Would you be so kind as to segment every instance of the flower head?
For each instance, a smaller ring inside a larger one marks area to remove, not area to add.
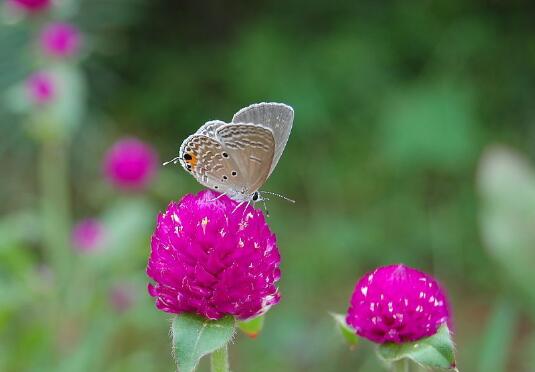
[[[18,8],[28,12],[37,12],[43,10],[47,8],[51,5],[51,0],[8,0],[8,4],[16,8]]]
[[[53,23],[48,25],[42,30],[39,38],[40,46],[43,52],[48,55],[59,58],[72,56],[78,51],[80,44],[80,33],[76,27],[67,23]]]
[[[352,297],[346,320],[347,324],[354,328],[359,335],[377,343],[384,343],[388,342],[401,343],[415,341],[435,334],[440,326],[449,321],[449,310],[446,296],[437,281],[429,275],[406,266],[399,264],[379,268],[365,275],[358,282]]]
[[[56,90],[54,82],[52,75],[46,72],[41,71],[35,73],[29,77],[27,79],[25,84],[28,97],[31,101],[35,103],[40,105],[45,104],[51,102],[55,98],[56,94]]]
[[[103,241],[105,229],[101,222],[95,219],[86,219],[82,220],[75,225],[72,231],[72,243],[75,248],[81,251],[92,251],[101,247]]]
[[[114,144],[105,156],[104,165],[104,172],[107,179],[115,186],[122,189],[139,189],[145,187],[152,179],[156,171],[158,162],[158,158],[156,153],[151,146],[135,138],[124,138]]]
[[[214,200],[219,194],[207,190],[195,195],[187,195],[178,202],[171,202],[166,211],[158,216],[157,225],[151,240],[151,254],[148,262],[147,273],[156,283],[148,286],[150,295],[156,298],[156,305],[158,309],[171,313],[193,312],[210,319],[218,319],[226,315],[231,315],[242,320],[254,317],[263,313],[279,301],[280,297],[276,283],[280,277],[279,263],[280,257],[275,238],[266,223],[262,212],[249,206],[244,211],[242,206],[235,212],[237,203],[226,196]]]

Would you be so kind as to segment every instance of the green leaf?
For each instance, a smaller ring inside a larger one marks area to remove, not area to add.
[[[359,339],[354,330],[346,323],[345,316],[342,314],[330,313],[334,319],[342,335],[350,347],[354,347],[358,343]]]
[[[378,353],[380,357],[390,363],[406,358],[410,359],[424,367],[451,369],[455,369],[456,364],[454,354],[454,347],[449,329],[445,323],[439,329],[435,335],[422,339],[418,341],[401,344],[389,343],[383,344],[378,347]]]
[[[194,371],[199,361],[203,356],[212,352],[227,344],[231,339],[235,330],[235,320],[230,315],[219,320],[211,320],[192,314],[180,314],[173,319],[172,326],[172,339],[175,358],[179,372],[190,372]]]
[[[495,304],[491,315],[487,322],[486,330],[483,334],[478,370],[481,372],[489,371],[498,372],[505,372],[507,369],[507,363],[514,340],[518,323],[518,313],[514,306],[508,298],[499,298]]]
[[[237,323],[240,330],[248,336],[252,338],[254,338],[259,334],[263,327],[264,323],[264,315],[262,315],[252,319],[244,321],[240,321]]]
[[[533,247],[535,243],[535,231],[531,223],[535,218],[535,168],[528,158],[509,147],[498,145],[493,145],[486,150],[481,159],[478,171],[478,189],[481,200],[480,211],[480,227],[484,245],[489,253],[506,273],[508,279],[515,285],[510,289],[523,291],[522,300],[527,300],[531,307],[535,309],[535,286],[533,286],[533,268],[535,264],[535,251]]]

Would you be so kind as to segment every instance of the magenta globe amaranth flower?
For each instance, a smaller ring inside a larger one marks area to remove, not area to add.
[[[73,246],[78,250],[87,252],[92,251],[101,247],[104,239],[105,231],[104,227],[101,222],[95,219],[84,219],[77,223],[72,230],[72,234],[71,238]]]
[[[24,10],[31,13],[41,11],[47,9],[51,4],[51,0],[7,0],[7,4],[15,8]]]
[[[26,90],[29,100],[36,104],[41,105],[51,102],[55,98],[56,94],[56,90],[54,81],[53,77],[50,73],[41,71],[35,73],[29,77],[27,79],[25,83]]]
[[[231,315],[242,320],[254,317],[263,313],[279,301],[280,297],[276,284],[280,277],[279,263],[280,257],[275,238],[266,223],[262,212],[249,206],[245,210],[241,207],[235,211],[237,203],[226,196],[215,199],[219,194],[209,191],[203,191],[196,195],[187,195],[178,202],[171,202],[166,211],[158,216],[157,225],[151,240],[151,254],[148,262],[147,275],[154,280],[155,284],[149,284],[149,294],[156,298],[156,305],[158,309],[171,313],[195,313],[210,319],[219,319],[226,315]]]
[[[158,156],[151,146],[135,138],[124,138],[114,144],[105,156],[104,165],[104,172],[107,179],[115,186],[122,189],[140,189],[146,186],[152,179],[155,174],[158,162]]]
[[[445,294],[435,279],[429,275],[406,266],[399,264],[379,268],[365,275],[358,282],[353,293],[346,319],[347,324],[356,330],[358,335],[381,344],[386,342],[403,343],[417,340],[435,334],[441,325],[449,321],[449,308]]]
[[[70,57],[78,52],[80,45],[80,33],[76,27],[67,23],[53,23],[46,26],[41,32],[39,39],[39,43],[43,53],[50,56],[62,58],[65,57]]]

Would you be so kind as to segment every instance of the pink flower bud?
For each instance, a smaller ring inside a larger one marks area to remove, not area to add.
[[[21,9],[27,12],[34,13],[46,9],[51,6],[51,0],[8,0],[7,3],[15,8]]]
[[[121,189],[128,190],[144,188],[153,178],[156,172],[158,161],[158,156],[151,146],[135,138],[124,138],[115,143],[107,153],[104,160],[104,173],[109,182]]]
[[[46,104],[50,102],[55,98],[56,94],[56,90],[54,82],[52,75],[46,72],[37,72],[32,75],[26,80],[26,89],[28,97],[33,103],[41,105]]]
[[[95,219],[86,219],[77,223],[74,227],[72,231],[72,237],[71,237],[73,246],[78,250],[87,252],[92,251],[101,247],[103,242],[105,228],[99,221]]]
[[[80,45],[80,34],[78,30],[75,26],[65,23],[53,23],[48,25],[42,30],[39,38],[40,46],[44,54],[55,57],[61,58],[70,57],[78,52]]]

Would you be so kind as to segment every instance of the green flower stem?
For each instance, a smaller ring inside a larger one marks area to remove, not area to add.
[[[391,367],[392,372],[410,372],[409,359],[405,358],[402,358],[402,359],[392,362]]]
[[[70,259],[69,234],[70,223],[68,181],[67,143],[60,139],[48,138],[41,142],[41,152],[39,158],[39,167],[41,226],[43,250],[46,259],[54,273],[57,284],[54,288],[47,309],[49,313],[49,325],[51,334],[58,335],[58,331],[62,326],[62,316],[65,316],[62,306],[66,288],[69,282]],[[61,360],[62,350],[61,341],[57,335],[50,356],[55,364]]]
[[[230,372],[229,366],[228,349],[226,344],[219,349],[215,350],[211,355],[211,372]]]
[[[42,225],[44,251],[57,277],[57,282],[64,285],[67,281],[70,259],[68,241],[70,224],[69,219],[68,165],[67,164],[67,146],[64,141],[60,140],[49,139],[42,142],[42,150],[40,158],[41,210],[41,219]]]

